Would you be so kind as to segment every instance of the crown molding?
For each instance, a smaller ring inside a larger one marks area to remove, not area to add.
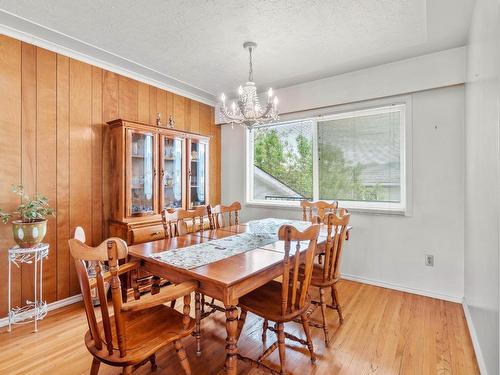
[[[40,47],[110,71],[192,99],[212,106],[216,105],[216,96],[201,89],[130,60],[64,34],[38,24],[3,10],[0,10],[0,33]]]

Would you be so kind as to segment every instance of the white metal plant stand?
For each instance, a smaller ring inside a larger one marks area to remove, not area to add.
[[[8,282],[8,303],[9,313],[8,311],[9,326],[8,331],[10,332],[13,324],[25,323],[30,321],[34,321],[34,332],[38,332],[38,320],[42,320],[47,315],[47,303],[42,299],[43,279],[43,259],[48,257],[49,249],[49,244],[42,243],[30,248],[21,248],[16,245],[8,250],[9,269]],[[34,264],[34,301],[27,300],[25,306],[21,307],[11,307],[11,292],[12,270],[12,263],[18,267],[23,263]]]

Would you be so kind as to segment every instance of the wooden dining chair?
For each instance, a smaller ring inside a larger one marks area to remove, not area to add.
[[[241,211],[241,203],[237,201],[228,206],[220,205],[213,206],[209,205],[207,207],[210,223],[210,229],[219,229],[228,226],[239,224],[239,211]],[[225,312],[224,308],[215,302],[214,298],[207,302],[202,294],[201,307],[202,309],[201,313],[202,319],[218,311],[221,312]],[[210,308],[207,310],[204,308],[206,307]]]
[[[302,209],[302,217],[303,221],[309,221],[313,223],[321,223],[323,219],[327,213],[337,213],[340,209],[338,205],[338,201],[333,201],[329,203],[325,201],[312,201],[302,200],[300,204]],[[322,264],[324,256],[324,252],[322,250],[318,255],[318,260],[319,264]]]
[[[338,206],[338,202],[333,200],[331,204],[325,201],[313,201],[303,200],[299,203],[302,209],[302,220],[305,221],[315,222],[316,218],[318,217],[322,220],[325,214],[331,212],[336,213]]]
[[[162,222],[164,229],[166,238],[171,238],[199,231],[204,231],[205,224],[205,220],[208,216],[208,212],[206,206],[200,206],[190,210],[178,209],[164,209],[161,214],[162,218]],[[153,277],[153,287],[155,290],[155,294],[158,290],[160,277]]]
[[[180,209],[167,209],[162,211],[162,221],[164,228],[166,237],[170,238],[196,232],[205,230],[205,220],[208,216],[208,211],[206,206],[199,206],[191,210]],[[205,296],[195,291],[195,326],[194,335],[196,339],[197,347],[197,356],[201,356],[201,321],[203,313],[203,307],[205,303]],[[152,289],[154,289],[156,294],[159,291],[161,279],[157,276],[153,276],[153,284]],[[174,308],[176,301],[174,299],[171,303],[171,307]]]
[[[238,323],[237,338],[241,334],[248,311],[264,318],[265,322],[270,321],[276,322],[274,328],[266,327],[276,333],[277,341],[267,348],[257,360],[252,359],[238,355],[238,358],[254,367],[265,369],[274,374],[284,374],[285,364],[285,337],[307,346],[309,350],[311,362],[314,363],[316,359],[309,327],[309,318],[307,312],[311,304],[308,291],[311,280],[318,234],[320,229],[319,225],[313,225],[302,232],[290,225],[284,225],[279,228],[278,238],[284,242],[284,256],[282,268],[282,282],[271,281],[242,297],[239,301],[241,312]],[[284,323],[292,321],[300,317],[306,337],[306,341],[290,334],[284,334]],[[261,362],[270,355],[275,349],[279,349],[280,365],[280,371],[278,372]],[[300,241],[309,241],[307,249],[300,254],[297,254],[301,247]],[[292,250],[292,242],[296,242],[295,250]]]
[[[221,205],[211,206],[207,206],[209,216],[210,224],[211,229],[218,229],[226,226],[237,225],[239,224],[239,211],[241,211],[241,203],[237,201],[228,206]]]
[[[127,300],[128,286],[132,287],[134,299],[140,299],[140,291],[138,282],[138,272],[140,265],[139,261],[132,260],[132,261],[127,260],[124,262],[120,262],[119,274],[122,284],[122,297],[125,302]],[[81,227],[75,227],[72,238],[78,240],[85,245],[86,242],[86,235],[84,229]],[[95,271],[97,261],[91,261],[86,261],[87,272],[90,278],[95,278],[96,269]],[[94,304],[99,304],[99,300],[96,287],[90,290]],[[107,271],[108,266],[100,267],[103,272]],[[107,280],[105,284],[107,291],[109,282]]]
[[[206,206],[200,206],[193,209],[186,210],[184,209],[166,209],[162,211],[162,222],[166,237],[170,238],[192,232],[203,231],[205,228],[205,220],[208,216],[208,212]]]
[[[315,264],[312,273],[311,287],[319,288],[320,301],[312,301],[314,308],[307,313],[312,314],[316,307],[320,307],[322,315],[322,324],[311,323],[312,326],[323,329],[325,338],[325,344],[328,348],[330,341],[326,314],[327,310],[325,291],[331,288],[332,305],[328,306],[337,311],[340,323],[343,324],[343,316],[337,288],[337,283],[340,279],[340,268],[344,242],[347,235],[350,218],[350,214],[345,210],[339,210],[339,214],[329,213],[324,216],[323,222],[327,227],[327,238],[325,248],[325,259],[323,265]]]
[[[190,295],[198,286],[197,282],[188,282],[168,287],[160,294],[149,296],[123,304],[119,277],[127,266],[123,267],[119,265],[119,261],[128,257],[128,247],[121,238],[110,238],[96,247],[88,246],[81,241],[83,230],[77,227],[74,238],[69,240],[70,251],[75,261],[75,266],[81,289],[89,328],[85,336],[85,343],[93,358],[90,374],[97,375],[101,362],[109,365],[123,368],[122,374],[130,374],[137,368],[150,361],[152,370],[156,370],[156,352],[170,344],[174,344],[181,366],[186,374],[191,374],[189,362],[180,340],[194,332],[195,322],[190,317]],[[91,293],[92,288],[97,288],[102,320],[98,321],[92,302]],[[184,297],[183,314],[163,304],[179,297]],[[112,314],[109,310],[104,285],[105,281],[109,281],[111,285],[112,303]],[[94,262],[96,279],[89,279],[85,262]],[[109,272],[103,272],[103,262],[108,262]],[[131,268],[132,262],[126,263]]]
[[[203,231],[204,229],[205,218],[208,216],[208,212],[205,206],[200,206],[189,210],[181,209],[164,209],[161,214],[162,218],[162,222],[166,238],[172,238],[192,232]],[[158,293],[162,282],[161,278],[153,275],[151,289],[153,294]],[[175,307],[176,301],[172,301],[171,308]]]

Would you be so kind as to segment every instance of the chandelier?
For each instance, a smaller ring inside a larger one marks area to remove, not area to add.
[[[253,79],[253,71],[252,52],[258,45],[253,42],[244,42],[243,47],[249,51],[249,71],[248,82],[243,86],[239,86],[238,91],[238,100],[232,102],[230,109],[226,105],[226,98],[224,92],[221,96],[221,103],[220,110],[223,121],[233,124],[239,124],[246,127],[251,131],[254,126],[263,124],[278,120],[278,113],[277,111],[278,99],[273,93],[272,87],[268,89],[267,103],[262,107],[257,95],[257,89]]]

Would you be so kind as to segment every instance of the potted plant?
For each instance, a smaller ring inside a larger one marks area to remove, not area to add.
[[[34,246],[42,241],[46,233],[47,215],[55,216],[55,210],[49,206],[47,197],[37,194],[30,196],[26,194],[22,185],[17,185],[12,188],[13,192],[19,196],[21,201],[15,212],[7,213],[0,209],[0,218],[5,225],[13,216],[18,216],[20,220],[12,220],[13,233],[15,242],[22,248],[26,248]]]

